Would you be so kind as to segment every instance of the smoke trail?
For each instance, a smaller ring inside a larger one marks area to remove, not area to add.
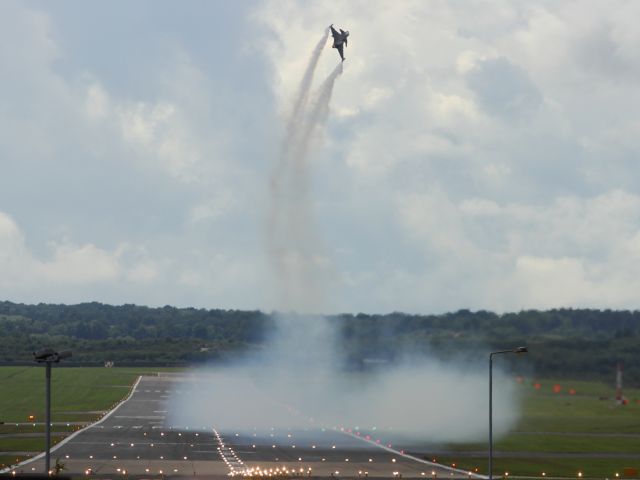
[[[298,165],[304,165],[306,164],[309,147],[315,130],[323,125],[329,113],[329,105],[337,77],[343,73],[343,66],[341,62],[336,67],[322,84],[318,91],[316,100],[306,119],[300,140],[297,145],[299,150],[296,152],[299,159]]]
[[[326,119],[335,80],[342,71],[341,65],[332,72],[322,85],[312,106],[308,110],[309,96],[316,68],[329,34],[327,29],[312,52],[289,117],[286,123],[286,128],[280,154],[272,174],[270,184],[271,198],[267,229],[270,259],[276,275],[278,292],[278,306],[283,309],[309,310],[318,309],[323,305],[323,257],[315,230],[309,193],[310,187],[308,167],[308,157],[314,133]]]
[[[292,112],[287,125],[287,132],[291,131],[293,126],[298,119],[305,106],[312,83],[317,65],[328,38],[329,29],[326,29],[323,35],[316,45],[312,52],[309,62],[300,85],[298,94],[294,103]],[[287,143],[285,140],[285,146]]]
[[[279,157],[276,165],[272,173],[270,182],[271,192],[271,201],[268,226],[269,232],[269,240],[272,241],[274,232],[277,228],[276,222],[278,222],[277,213],[281,211],[283,202],[282,195],[282,178],[287,169],[287,165],[290,161],[289,149],[294,142],[299,129],[295,127],[299,125],[301,115],[306,105],[317,65],[328,37],[329,29],[326,29],[324,33],[312,51],[308,64],[299,87],[297,95],[292,107],[287,123]]]

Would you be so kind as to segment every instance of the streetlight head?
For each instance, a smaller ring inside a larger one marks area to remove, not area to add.
[[[41,362],[47,361],[49,360],[55,355],[55,351],[49,348],[45,349],[44,349],[34,352],[33,353],[34,356],[36,361]]]
[[[523,347],[519,347],[514,350],[514,353],[527,353],[528,351],[528,347],[522,346]]]
[[[72,355],[71,351],[65,351],[57,352],[52,349],[48,348],[33,352],[35,360],[40,363],[58,363],[60,360],[71,357]]]
[[[59,360],[71,357],[72,356],[72,352],[68,350],[64,351],[62,351],[58,353],[58,358]]]

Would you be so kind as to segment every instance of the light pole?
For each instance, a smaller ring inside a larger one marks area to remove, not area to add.
[[[492,421],[493,414],[492,413],[492,370],[493,356],[499,354],[514,353],[519,354],[528,352],[528,347],[518,347],[510,350],[504,350],[491,352],[489,356],[489,480],[493,480],[493,460]]]
[[[50,430],[51,422],[51,368],[52,363],[59,363],[60,360],[71,357],[72,353],[68,351],[57,352],[51,349],[45,349],[33,353],[36,362],[41,363],[45,363],[46,369],[46,410],[45,414],[46,418],[45,435],[45,474],[49,476],[50,470],[50,456],[51,434]]]

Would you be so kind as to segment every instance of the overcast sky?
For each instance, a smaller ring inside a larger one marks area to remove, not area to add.
[[[343,73],[336,82],[326,128],[312,155],[311,194],[315,227],[330,272],[324,312],[441,312],[463,308],[503,311],[555,307],[637,308],[640,289],[640,66],[640,2],[635,1],[363,0],[337,1],[19,1],[4,0],[0,10],[0,298],[19,302],[103,302],[269,310],[277,307],[265,238],[269,180],[280,145],[284,122],[310,54],[330,22],[351,31]],[[316,78],[320,82],[338,63],[338,55],[328,44],[319,62]]]

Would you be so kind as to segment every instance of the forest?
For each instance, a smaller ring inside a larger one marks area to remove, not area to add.
[[[484,311],[461,310],[437,315],[412,315],[398,312],[376,315],[359,313],[317,317],[312,321],[327,321],[335,328],[335,351],[340,352],[345,369],[382,368],[418,355],[428,355],[441,361],[466,360],[472,362],[484,362],[490,351],[525,345],[530,349],[525,362],[508,355],[503,361],[517,373],[544,376],[613,380],[616,366],[620,361],[624,366],[626,384],[640,385],[640,311],[581,309],[554,309],[545,311],[531,310],[501,314]],[[101,364],[109,360],[121,365],[191,365],[206,362],[221,363],[230,362],[269,347],[269,340],[276,330],[279,314],[254,311],[165,307],[153,308],[128,304],[115,306],[93,302],[74,305],[46,304],[29,305],[4,301],[0,303],[0,362],[7,364],[31,362],[35,350],[47,347],[73,350],[71,365]]]

